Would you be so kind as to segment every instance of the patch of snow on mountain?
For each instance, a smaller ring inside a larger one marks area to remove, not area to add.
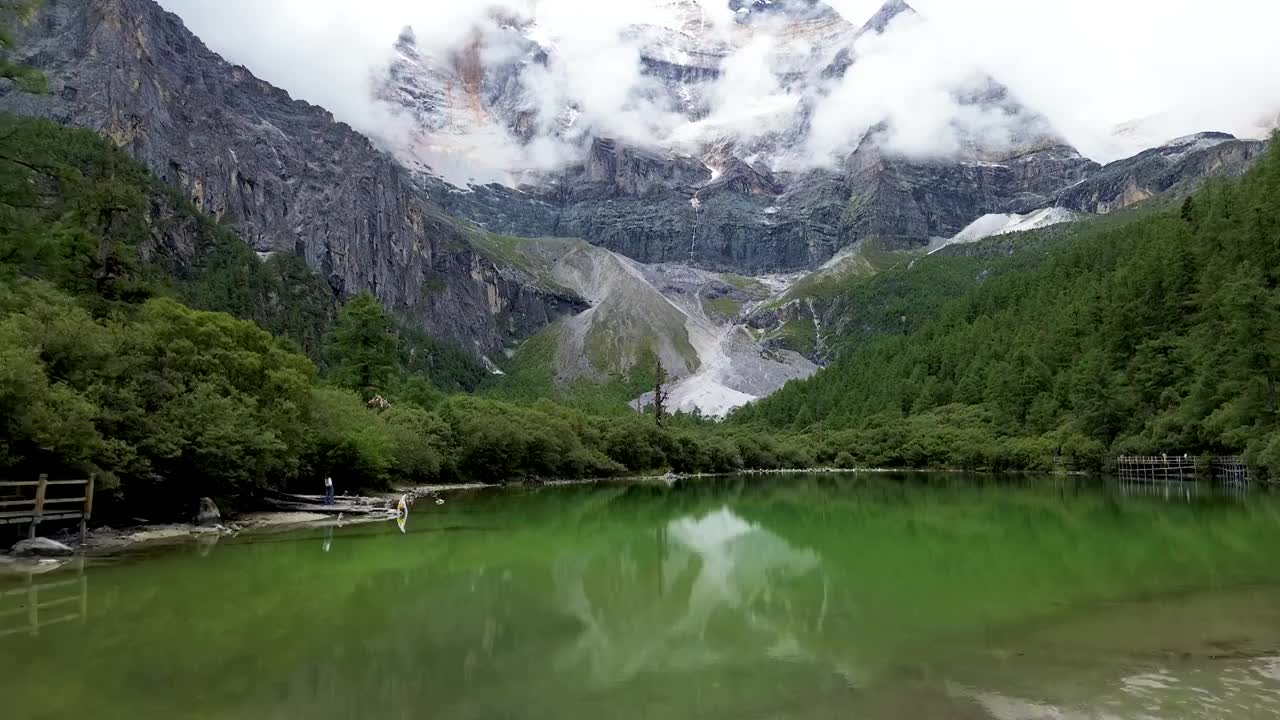
[[[1007,229],[1023,221],[1023,217],[1016,214],[988,214],[979,218],[965,228],[951,239],[949,243],[961,243],[974,242],[989,237],[1008,232]]]
[[[976,242],[990,237],[1032,230],[1069,222],[1076,220],[1077,214],[1067,208],[1043,208],[1025,215],[1015,214],[990,214],[980,217],[952,238],[933,251],[934,252],[948,245]]]
[[[1233,140],[1232,136],[1221,134],[1208,134],[1203,133],[1177,138],[1164,144],[1162,148],[1170,151],[1160,153],[1166,158],[1174,162],[1178,161],[1190,154],[1211,148]]]

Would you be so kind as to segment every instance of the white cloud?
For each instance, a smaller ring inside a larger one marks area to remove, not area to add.
[[[903,15],[894,20],[884,34],[869,34],[860,39],[854,49],[857,60],[814,112],[807,150],[809,160],[821,163],[833,161],[850,153],[870,129],[883,121],[890,124],[886,144],[890,151],[916,157],[946,156],[961,152],[966,137],[990,135],[989,128],[1009,118],[990,117],[958,103],[957,95],[980,89],[985,79],[972,62],[963,60],[964,46],[937,26],[917,16]]]
[[[953,93],[987,72],[1009,86],[1017,98],[1047,116],[1055,128],[1086,154],[1105,161],[1169,137],[1212,128],[1250,135],[1264,115],[1280,111],[1280,43],[1272,43],[1273,28],[1280,25],[1280,1],[1257,0],[911,0],[929,23],[898,22],[890,36],[863,39],[859,62],[816,109],[809,152],[826,159],[852,148],[865,130],[886,117],[892,118],[894,148],[914,155],[953,152],[973,136],[998,139],[1017,127],[1008,118],[956,104]],[[641,72],[638,40],[622,41],[621,30],[635,24],[679,25],[672,0],[605,1],[601,0],[366,0],[358,4],[345,0],[160,0],[215,50],[296,96],[327,107],[340,119],[386,142],[404,132],[402,120],[370,97],[370,82],[392,59],[391,43],[404,25],[413,25],[422,47],[443,55],[461,48],[495,8],[526,18],[536,15],[538,39],[554,47],[547,65],[526,74],[528,110],[533,111],[539,139],[527,145],[515,143],[503,128],[483,128],[470,137],[450,139],[459,171],[471,158],[495,166],[549,167],[563,161],[576,132],[622,137],[633,142],[687,147],[709,136],[729,134],[747,141],[785,128],[800,99],[782,87],[774,71],[778,41],[765,35],[739,44],[720,80],[705,93],[710,113],[694,122],[674,113],[667,97]],[[735,33],[726,0],[695,0],[720,39]],[[832,5],[857,25],[876,10],[880,0],[831,0]],[[1152,118],[1128,139],[1113,136],[1114,125],[1137,118]],[[574,125],[567,139],[557,136],[573,103]],[[485,53],[509,52],[513,48],[488,44]]]
[[[784,90],[776,71],[776,57],[781,48],[775,37],[761,34],[749,40],[721,66],[719,78],[705,89],[705,98],[710,108],[708,115],[693,122],[684,121],[676,126],[670,136],[671,144],[689,153],[695,152],[700,145],[729,138],[748,148],[757,138],[784,130],[796,111],[799,97]]]
[[[441,44],[461,40],[445,28],[469,27],[485,8],[477,3],[413,2],[406,0],[368,0],[358,3],[340,0],[161,0],[160,5],[178,14],[205,43],[232,62],[245,65],[259,77],[290,92],[294,96],[326,107],[340,120],[366,130],[383,123],[382,110],[372,106],[369,95],[370,75],[385,67],[392,57],[392,44],[404,25],[415,24],[428,41]]]
[[[994,74],[1024,102],[1048,116],[1056,127],[1086,155],[1106,160],[1140,149],[1133,144],[1118,142],[1110,135],[1116,124],[1154,116],[1150,138],[1154,143],[1197,131],[1221,130],[1242,135],[1257,134],[1259,120],[1280,110],[1280,43],[1274,42],[1274,28],[1280,25],[1280,2],[1271,0],[970,0],[911,0],[913,6],[951,37],[963,39],[970,61]],[[865,10],[866,0],[838,0]]]

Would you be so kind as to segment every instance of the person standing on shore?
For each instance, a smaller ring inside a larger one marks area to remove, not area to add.
[[[324,483],[324,496],[323,505],[332,505],[334,502],[334,486],[332,476],[326,476]]]

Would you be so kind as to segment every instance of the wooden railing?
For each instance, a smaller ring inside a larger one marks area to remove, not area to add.
[[[1222,456],[1211,459],[1210,466],[1214,479],[1229,484],[1248,484],[1251,479],[1251,471],[1246,461],[1241,456]]]
[[[1252,478],[1250,468],[1243,458],[1238,456],[1215,456],[1208,458],[1208,466],[1203,465],[1200,457],[1187,455],[1164,455],[1155,456],[1119,456],[1116,460],[1117,473],[1122,481],[1159,483],[1171,481],[1194,481],[1206,477],[1226,484],[1239,485],[1248,484]]]
[[[1200,471],[1198,458],[1187,455],[1177,455],[1171,456],[1166,454],[1157,456],[1120,456],[1117,460],[1117,471],[1121,481],[1143,482],[1195,481]]]
[[[0,482],[0,491],[13,488],[18,494],[5,499],[0,497],[0,525],[30,523],[29,537],[36,537],[39,524],[44,521],[79,520],[82,543],[91,517],[96,474],[86,479],[62,480],[51,481],[42,473],[37,481]],[[54,488],[56,492],[62,488],[78,488],[83,488],[83,494],[77,497],[49,497],[49,489]],[[30,499],[19,496],[29,488],[35,488],[35,497]]]

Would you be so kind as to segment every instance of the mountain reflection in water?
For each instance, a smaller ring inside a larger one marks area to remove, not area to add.
[[[1280,712],[1280,565],[1280,510],[1273,495],[1176,488],[1152,492],[1044,477],[1007,483],[951,476],[803,476],[712,480],[667,487],[582,487],[473,493],[416,513],[407,536],[388,526],[356,526],[189,546],[87,567],[87,620],[0,638],[0,693],[22,718],[96,717],[799,718],[1257,718]],[[0,593],[24,587],[25,578],[0,576]]]

